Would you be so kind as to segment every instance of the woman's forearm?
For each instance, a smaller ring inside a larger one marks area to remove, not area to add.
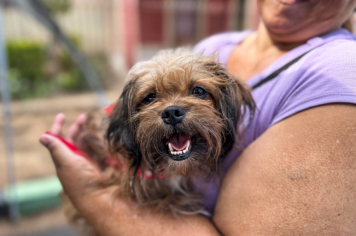
[[[188,216],[184,215],[180,215],[174,216],[167,213],[154,212],[150,209],[129,205],[124,201],[119,200],[110,205],[104,203],[95,207],[97,212],[87,212],[90,217],[88,220],[94,227],[101,236],[138,235],[199,235],[206,236],[219,235],[218,231],[210,221],[204,217],[197,215]]]

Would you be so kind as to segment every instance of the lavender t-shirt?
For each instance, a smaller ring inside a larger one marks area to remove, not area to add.
[[[254,90],[252,93],[257,105],[257,111],[254,118],[246,130],[243,139],[239,141],[238,145],[246,147],[260,136],[270,127],[278,122],[303,110],[316,106],[333,103],[351,103],[356,104],[356,36],[343,29],[339,29],[325,35],[308,40],[306,44],[300,46],[292,50],[285,54],[263,71],[249,79],[247,83],[251,87],[290,61],[310,50],[313,49],[297,62],[281,73],[277,77]],[[208,38],[197,45],[194,49],[195,52],[202,52],[206,55],[214,53],[218,53],[218,59],[221,64],[225,66],[234,47],[246,38],[252,32],[230,32],[216,35]],[[218,184],[214,183],[210,183],[205,191],[204,204],[207,210],[212,214],[215,206],[218,193]],[[224,163],[224,174],[241,152],[235,149],[231,151]]]

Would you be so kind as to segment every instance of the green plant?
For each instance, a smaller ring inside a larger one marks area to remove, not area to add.
[[[69,91],[75,91],[82,90],[86,87],[82,78],[81,74],[82,73],[78,70],[73,69],[66,72],[59,73],[56,78],[57,84],[62,88]]]
[[[62,69],[66,70],[70,70],[75,67],[76,67],[76,65],[73,61],[69,54],[66,50],[62,50],[60,54],[59,55],[59,62]],[[79,36],[75,35],[69,35],[68,37],[73,44],[77,49],[80,49],[82,44],[82,42]]]
[[[44,4],[47,8],[52,14],[65,13],[69,11],[71,7],[71,1],[69,0],[42,0]]]
[[[79,91],[83,90],[88,89],[88,87],[84,78],[81,72],[76,64],[75,64],[67,51],[63,50],[58,56],[58,62],[61,72],[57,74],[56,79],[57,84],[61,88],[65,90],[74,91]],[[76,48],[80,49],[81,47],[81,40],[78,36],[74,35],[69,35],[69,38]]]
[[[44,76],[44,72],[43,70],[46,56],[45,52],[44,47],[41,43],[32,41],[24,40],[16,40],[7,42],[7,48],[9,67],[9,78],[12,94],[14,98],[24,98],[34,96],[37,94],[36,89],[37,86],[46,82]]]
[[[23,77],[26,77],[31,80],[40,79],[38,78],[43,77],[43,66],[45,59],[45,53],[44,48],[42,44],[37,42],[20,40],[22,41],[9,41],[7,44],[7,48],[9,64],[9,67],[12,68],[18,69]]]

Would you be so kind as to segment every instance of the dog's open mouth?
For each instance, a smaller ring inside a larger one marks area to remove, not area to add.
[[[171,158],[176,161],[179,161],[187,159],[189,155],[189,153],[191,149],[191,138],[189,135],[185,134],[174,134],[167,140],[166,144],[168,147],[168,151],[170,155],[171,153]]]

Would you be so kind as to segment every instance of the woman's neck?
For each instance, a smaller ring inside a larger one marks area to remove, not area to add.
[[[231,54],[227,64],[227,69],[232,73],[240,78],[241,80],[246,81],[253,76],[261,72],[270,65],[282,56],[287,52],[305,43],[304,42],[298,43],[286,43],[278,41],[273,39],[272,35],[268,32],[263,23],[260,23],[259,27],[257,31],[246,38],[245,40],[235,47]]]
[[[283,53],[287,52],[305,43],[306,42],[286,42],[280,41],[276,39],[275,38],[272,33],[268,32],[268,31],[263,23],[261,21],[255,35],[254,42],[256,50],[263,54],[264,52],[269,51],[272,49],[276,50],[274,51],[279,51]]]

